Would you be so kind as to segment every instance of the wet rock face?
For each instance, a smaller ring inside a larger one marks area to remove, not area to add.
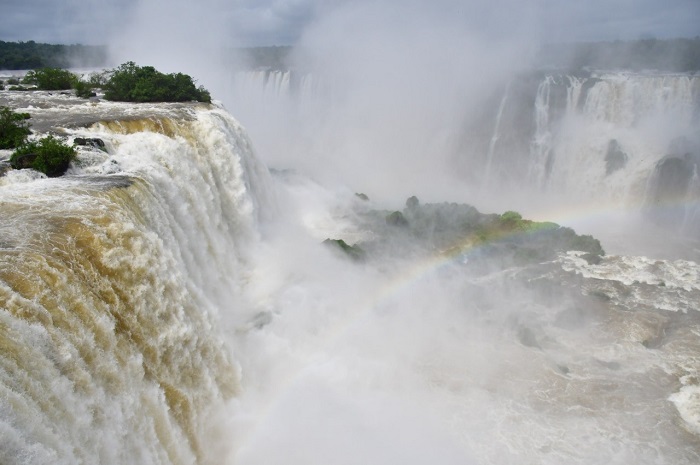
[[[106,146],[103,140],[98,138],[90,138],[76,137],[74,140],[74,145],[82,146],[86,147],[95,148],[101,150],[106,151]]]
[[[667,157],[659,162],[656,167],[656,182],[655,199],[657,202],[670,201],[677,201],[685,197],[693,175],[693,170],[695,163],[688,157]]]
[[[26,169],[33,168],[34,163],[38,155],[35,153],[31,153],[27,154],[21,155],[15,159],[13,169]]]
[[[609,142],[605,158],[606,168],[606,176],[607,176],[625,167],[628,160],[628,156],[622,149],[619,143],[616,139],[611,139]]]
[[[683,226],[694,229],[700,225],[684,225],[687,218],[695,215],[687,209],[692,208],[692,201],[700,198],[700,188],[697,177],[700,170],[700,155],[696,154],[686,153],[682,155],[669,155],[658,162],[652,176],[651,186],[647,200],[647,205],[650,209],[650,217],[658,223],[670,226]]]

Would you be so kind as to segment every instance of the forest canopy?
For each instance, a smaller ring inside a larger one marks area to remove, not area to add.
[[[8,42],[0,41],[0,69],[11,70],[24,70],[51,67],[59,68],[80,67],[104,67],[107,61],[107,48],[103,46],[71,45],[61,45],[38,43],[33,41],[21,42]]]

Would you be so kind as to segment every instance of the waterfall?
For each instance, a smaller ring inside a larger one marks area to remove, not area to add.
[[[700,146],[697,133],[698,116],[700,112],[700,77],[685,75],[647,75],[620,72],[595,74],[587,77],[547,74],[522,78],[512,81],[507,100],[504,96],[492,100],[493,110],[497,123],[497,135],[492,128],[487,137],[482,125],[477,125],[463,137],[471,142],[463,147],[460,158],[472,161],[464,164],[472,172],[478,162],[484,181],[493,186],[506,186],[514,198],[520,198],[524,192],[573,204],[605,203],[611,207],[639,208],[647,202],[647,186],[658,162],[671,153],[674,141],[687,139],[690,154],[698,154]]]
[[[54,179],[29,179],[20,171],[8,173],[0,187],[0,238],[0,411],[0,463],[55,464],[95,463],[183,464],[206,463],[209,459],[210,414],[239,391],[239,371],[219,331],[220,312],[236,310],[236,296],[248,247],[256,240],[259,206],[268,202],[267,174],[251,152],[249,142],[236,122],[223,109],[181,109],[171,116],[152,116],[100,122],[86,129],[70,129],[71,134],[99,138],[106,142],[108,152],[82,152],[71,175]],[[123,111],[125,106],[103,104],[113,113]]]
[[[699,174],[700,168],[697,163],[693,167],[692,174],[686,194],[686,201],[685,210],[682,223],[682,230],[690,234],[694,234],[696,231],[700,231],[700,202],[696,202],[700,195],[700,176]]]
[[[548,175],[548,168],[549,160],[552,148],[552,134],[550,130],[550,100],[551,88],[554,82],[553,77],[547,76],[538,87],[534,105],[535,133],[532,140],[531,147],[531,157],[530,170],[528,178],[532,180],[534,186],[543,187]]]
[[[596,240],[555,224],[527,220],[517,213],[483,214],[468,204],[409,197],[402,211],[395,184],[393,206],[339,184],[324,184],[304,171],[307,154],[271,176],[254,153],[242,126],[220,107],[195,104],[120,104],[39,93],[5,93],[17,109],[31,108],[33,128],[50,128],[70,142],[78,137],[102,139],[106,150],[83,147],[66,176],[50,179],[29,170],[8,170],[0,182],[0,464],[200,464],[427,463],[630,463],[699,464],[698,380],[700,269],[689,245],[663,234],[664,246],[681,258],[603,254]],[[659,206],[696,206],[698,183],[694,113],[681,103],[697,97],[697,82],[646,81],[640,76],[561,77],[539,75],[522,83],[515,80],[494,96],[478,133],[480,151],[468,154],[476,178],[489,163],[489,187],[500,188],[502,179],[532,185],[565,204],[574,193],[605,207],[617,185],[625,193],[639,180]],[[647,85],[668,87],[628,119],[628,99],[601,98]],[[261,73],[250,81],[268,85],[278,99],[315,83]],[[377,174],[387,183],[415,171],[402,154]],[[427,162],[419,180],[432,190],[426,171],[444,159],[441,150],[419,152]],[[358,152],[345,154],[364,177],[370,170]],[[386,125],[340,134],[344,136],[387,134]],[[342,171],[337,158],[311,159],[325,170]],[[389,141],[406,137],[405,126],[391,126]],[[419,137],[450,119],[429,126],[409,125]],[[692,207],[679,221],[695,222]]]
[[[494,151],[499,138],[499,131],[504,110],[508,97],[510,86],[510,81],[506,86],[499,105],[494,125],[493,134],[489,142],[486,164],[481,189],[482,194],[488,185],[491,178],[491,172],[493,161]]]

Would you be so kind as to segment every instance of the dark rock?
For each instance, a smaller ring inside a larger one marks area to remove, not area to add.
[[[20,155],[13,160],[12,165],[13,169],[26,169],[33,168],[33,164],[36,159],[38,155],[34,153],[30,153],[28,154]]]
[[[565,375],[567,375],[570,373],[570,369],[567,366],[563,365],[556,365],[557,370],[561,373]]]
[[[670,155],[665,157],[656,164],[648,192],[646,203],[651,219],[661,225],[674,227],[682,224],[687,213],[686,209],[689,199],[700,199],[700,192],[697,186],[697,181],[693,181],[695,173],[700,172],[700,155],[686,153],[682,155]]]
[[[78,137],[74,139],[74,145],[90,147],[96,148],[105,151],[106,147],[103,140],[98,138],[86,138]]]
[[[580,256],[580,258],[584,259],[590,265],[596,265],[600,263],[602,259],[603,258],[599,255],[591,253],[586,253]]]
[[[364,201],[369,201],[369,197],[366,194],[362,193],[356,193],[355,196]]]
[[[395,211],[386,216],[386,221],[388,225],[404,227],[409,225],[408,221],[400,211]]]
[[[520,327],[517,332],[517,338],[520,343],[527,347],[542,349],[533,330],[527,327]]]
[[[628,156],[621,148],[619,142],[615,139],[611,139],[609,142],[605,158],[606,166],[606,176],[611,174],[625,167],[628,160]]]
[[[4,176],[11,168],[11,166],[9,162],[5,161],[1,161],[0,164],[0,177]]]
[[[366,255],[363,249],[356,245],[351,245],[347,244],[344,240],[340,239],[331,239],[329,238],[325,240],[324,239],[323,244],[330,247],[341,251],[348,256],[354,260],[360,261],[364,260]]]

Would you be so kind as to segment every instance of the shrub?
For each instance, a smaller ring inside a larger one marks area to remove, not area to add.
[[[74,86],[75,92],[77,97],[84,98],[89,98],[95,96],[96,94],[93,89],[93,86],[89,83],[84,81],[78,80]]]
[[[107,70],[99,73],[98,72],[94,72],[90,74],[88,82],[94,88],[104,87],[109,79]]]
[[[522,217],[518,212],[514,211],[507,211],[501,215],[501,220],[505,222],[518,222],[522,220]]]
[[[77,153],[74,147],[65,144],[60,140],[51,136],[47,136],[38,141],[32,141],[24,144],[17,148],[10,158],[10,164],[14,169],[31,168],[41,172],[50,177],[55,177],[60,176],[65,173],[71,161],[75,158]]]
[[[74,86],[78,79],[76,75],[67,70],[56,68],[43,68],[29,71],[25,76],[22,82],[26,84],[34,84],[41,90],[65,90],[70,89]]]
[[[107,82],[106,72],[99,73],[95,72],[90,74],[88,80],[75,79],[76,80],[73,86],[77,97],[84,98],[88,98],[96,96],[95,89],[104,87]]]
[[[19,146],[23,144],[30,133],[29,124],[27,121],[31,116],[26,113],[16,113],[9,108],[4,106],[0,108],[0,149],[11,149]]]
[[[202,87],[197,88],[190,76],[182,73],[164,74],[149,66],[139,67],[133,62],[127,62],[114,69],[110,78],[104,85],[105,99],[117,101],[142,102],[173,102],[196,101],[211,103],[211,97],[208,91]]]

